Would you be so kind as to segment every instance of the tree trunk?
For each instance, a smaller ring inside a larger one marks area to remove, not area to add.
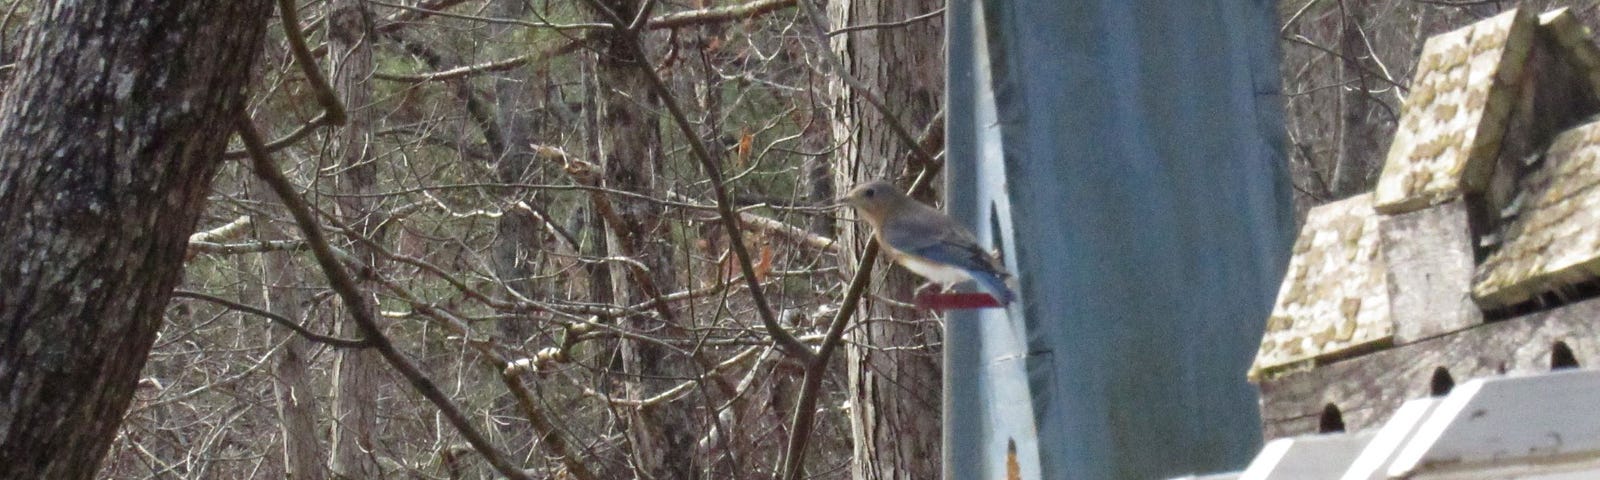
[[[40,4],[12,85],[0,110],[0,240],[0,334],[0,478],[91,479],[119,428],[172,291],[181,275],[187,243],[231,133],[232,120],[243,111],[251,69],[258,55],[272,3],[262,0],[219,2],[93,1]]]
[[[495,125],[482,127],[486,138],[490,138],[492,128],[502,140],[497,148],[491,141],[491,150],[496,160],[494,167],[497,180],[502,183],[535,183],[536,164],[528,146],[534,142],[533,132],[542,126],[530,112],[535,104],[526,84],[531,80],[521,69],[494,75]],[[492,265],[496,274],[506,287],[525,297],[539,298],[548,296],[533,279],[539,274],[538,250],[543,243],[543,223],[530,209],[516,208],[517,202],[527,202],[543,210],[532,196],[519,194],[505,199],[492,245]],[[498,330],[508,343],[520,344],[533,335],[533,319],[525,315],[498,321]],[[502,18],[521,18],[527,15],[531,5],[523,0],[496,0],[490,3],[491,12]],[[518,27],[497,24],[488,27],[492,38],[501,38],[513,35]]]
[[[1381,157],[1384,153],[1378,143],[1380,122],[1370,121],[1374,110],[1373,105],[1379,102],[1372,92],[1375,83],[1368,71],[1379,71],[1374,63],[1362,25],[1368,17],[1369,6],[1364,2],[1340,2],[1339,7],[1345,13],[1340,17],[1341,27],[1339,48],[1342,55],[1340,65],[1341,87],[1338,99],[1340,115],[1338,122],[1338,143],[1332,183],[1329,194],[1336,199],[1371,190],[1381,167]]]
[[[600,160],[606,187],[664,199],[663,186],[659,183],[662,157],[658,114],[660,102],[651,91],[639,64],[649,61],[633,38],[633,32],[611,31],[599,35],[596,74]],[[624,304],[637,303],[669,290],[676,281],[669,231],[660,205],[612,196],[619,224],[608,224],[606,242],[611,255],[624,255],[643,263],[648,271],[640,271],[623,262],[608,262],[614,300]],[[698,479],[694,458],[696,428],[689,427],[690,408],[682,402],[671,402],[646,409],[632,408],[625,411],[627,432],[634,449],[636,466],[648,477],[662,479]],[[625,340],[620,343],[621,362],[625,374],[624,395],[631,399],[643,399],[676,383],[669,379],[689,376],[689,358],[667,359],[665,349],[653,343]],[[642,2],[631,0],[606,0],[599,3],[623,18],[633,18]],[[626,318],[630,329],[642,331],[659,328],[662,320],[640,316]]]
[[[293,480],[321,480],[327,477],[323,461],[325,449],[317,428],[318,403],[309,378],[310,353],[314,347],[311,341],[293,332],[274,327],[270,332],[280,332],[288,337],[272,362],[273,389],[283,446],[282,466],[285,478]],[[264,309],[294,321],[306,319],[312,299],[303,275],[304,269],[293,260],[298,256],[290,252],[269,252],[262,256],[262,288],[260,292]],[[259,218],[253,222],[259,233],[255,236],[264,240],[286,240],[294,238],[284,227],[265,218]],[[274,194],[258,181],[251,181],[249,196],[258,201],[275,198]]]
[[[364,0],[335,0],[329,4],[328,25],[330,58],[332,62],[331,83],[348,112],[348,123],[337,131],[332,156],[339,163],[332,169],[341,173],[336,176],[337,191],[356,196],[341,196],[335,200],[341,220],[348,227],[376,241],[376,201],[367,195],[376,191],[378,169],[372,154],[373,111],[371,107],[370,78],[373,71],[372,44],[375,38],[370,11]],[[378,478],[382,475],[376,460],[375,440],[380,436],[376,413],[383,361],[376,350],[368,349],[348,349],[339,351],[335,371],[333,404],[334,430],[330,452],[330,467],[336,477],[355,479]],[[372,248],[353,242],[349,247],[365,265],[361,271],[363,285],[379,266],[379,260]],[[338,330],[345,338],[358,338],[363,335],[355,321],[340,321]],[[377,312],[376,299],[370,294],[363,294],[368,311]]]
[[[806,174],[806,200],[813,205],[827,205],[833,203],[839,194],[836,184],[834,165],[830,151],[834,141],[827,110],[819,103],[810,108],[802,129],[800,144],[803,151],[807,152],[802,169]],[[817,215],[811,218],[808,228],[810,233],[830,238],[834,237],[835,219],[830,215]],[[809,81],[811,91],[825,91],[820,82],[814,79]]]
[[[852,330],[847,352],[851,399],[851,429],[854,442],[852,479],[938,479],[940,448],[940,370],[938,345],[941,333],[937,322],[880,321]],[[925,21],[895,28],[861,30],[833,37],[833,47],[853,75],[892,108],[899,121],[915,131],[933,119],[943,101],[943,23]],[[869,179],[913,175],[901,161],[909,148],[886,127],[884,115],[837,79],[833,85],[836,137],[849,139],[835,155],[840,190]],[[880,2],[843,0],[828,3],[831,27],[896,22],[943,7],[937,0],[889,0]],[[875,290],[892,298],[908,299],[911,288],[919,282],[898,267],[884,266],[890,272],[874,284]],[[912,320],[916,313],[871,302],[858,318]],[[848,252],[857,251],[869,230],[847,223],[840,231]],[[845,253],[843,260],[853,267],[855,256]]]
[[[315,393],[311,388],[308,370],[312,345],[310,341],[292,332],[286,332],[289,337],[273,364],[274,388],[283,446],[283,467],[287,480],[320,480],[326,478],[325,466],[322,461],[324,449],[316,422],[318,411]],[[292,320],[302,319],[309,299],[300,272],[286,254],[269,255],[264,269],[265,277],[270,284],[263,289],[268,309]]]

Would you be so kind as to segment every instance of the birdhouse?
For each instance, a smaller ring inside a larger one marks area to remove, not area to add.
[[[1314,208],[1308,213],[1248,378],[1259,386],[1265,446],[1244,471],[1192,478],[1272,480],[1426,478],[1600,478],[1600,370],[1570,370],[1600,363],[1600,187],[1600,53],[1585,30],[1565,8],[1538,16],[1520,8],[1427,40],[1375,191]]]
[[[1429,39],[1425,44],[1375,191],[1311,209],[1306,219],[1249,376],[1260,388],[1264,435],[1268,440],[1320,432],[1374,430],[1325,443],[1362,446],[1409,401],[1443,395],[1474,378],[1514,378],[1567,367],[1591,367],[1600,362],[1600,118],[1600,54],[1589,34],[1565,8],[1540,15],[1520,8]]]

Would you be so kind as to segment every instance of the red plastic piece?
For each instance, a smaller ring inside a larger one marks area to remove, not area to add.
[[[966,309],[997,308],[1005,307],[997,299],[986,293],[933,293],[925,292],[917,295],[914,300],[914,304],[921,309],[945,310]]]

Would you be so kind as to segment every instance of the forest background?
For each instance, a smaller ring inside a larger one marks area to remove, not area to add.
[[[146,259],[157,266],[118,271],[130,290],[148,278],[182,278],[170,302],[146,302],[154,325],[128,328],[149,348],[147,363],[137,345],[75,372],[126,372],[125,389],[114,378],[85,383],[102,415],[20,450],[21,438],[6,438],[0,461],[41,458],[54,448],[83,449],[68,465],[39,468],[109,478],[769,478],[923,479],[939,475],[941,329],[936,316],[904,303],[917,282],[898,270],[869,267],[864,230],[827,205],[847,186],[872,178],[941,184],[944,3],[934,0],[591,0],[558,2],[545,0],[250,0],[225,8],[126,2],[147,7],[105,8],[100,27],[130,39],[113,64],[168,63],[154,70],[210,68],[239,95],[215,117],[183,125],[186,140],[216,153],[161,177],[197,192],[181,203],[149,198],[150,215],[193,209],[176,221],[141,217],[120,230],[156,229],[175,240],[178,255]],[[1297,212],[1372,188],[1423,39],[1515,6],[1513,2],[1432,0],[1293,0],[1280,3],[1283,97]],[[57,143],[94,142],[94,130],[65,116],[23,115],[30,88],[93,66],[82,62],[27,63],[23,53],[72,34],[62,23],[78,12],[31,0],[10,0],[0,18],[0,86],[7,94],[3,133],[61,131]],[[189,65],[159,49],[158,33],[223,53],[231,62]],[[1529,8],[1568,6],[1593,27],[1600,2],[1531,1]],[[24,260],[0,273],[0,292],[26,292]],[[31,145],[7,139],[4,174],[49,176],[9,164]],[[95,253],[96,263],[134,265],[138,250]],[[0,372],[42,358],[0,356]],[[18,301],[0,302],[0,314],[17,314]]]

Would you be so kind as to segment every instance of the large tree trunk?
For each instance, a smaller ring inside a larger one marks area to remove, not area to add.
[[[939,477],[940,434],[940,370],[938,345],[941,333],[937,322],[880,321],[852,330],[848,350],[853,447],[852,479],[926,479]],[[852,74],[893,109],[899,120],[915,131],[930,121],[940,109],[943,89],[943,23],[926,21],[895,28],[861,30],[834,37],[834,48]],[[840,189],[866,180],[903,175],[907,166],[902,163],[909,148],[886,127],[884,116],[854,91],[834,81],[835,136],[849,139],[835,156]],[[896,22],[943,7],[943,2],[933,0],[829,1],[829,15],[832,28],[854,25]],[[895,266],[874,289],[893,298],[906,298],[917,281]],[[918,313],[873,303],[859,317],[910,320]],[[839,235],[854,252],[868,230],[847,223]],[[852,266],[857,260],[847,253],[844,260]]]
[[[173,289],[180,277],[186,246],[231,133],[232,119],[242,113],[252,66],[258,55],[271,6],[269,1],[177,2],[132,0],[67,2],[39,6],[16,76],[0,113],[0,221],[0,327],[0,478],[91,479],[118,429]]]
[[[633,32],[611,31],[599,35],[596,74],[600,160],[606,187],[663,199],[661,138],[657,110],[660,104],[639,65],[649,61],[635,42]],[[608,223],[606,243],[611,255],[625,255],[645,264],[646,272],[622,262],[608,262],[614,300],[624,304],[637,303],[667,291],[676,283],[669,230],[659,205],[613,196],[617,223]],[[699,478],[694,462],[695,428],[690,427],[690,408],[682,402],[672,402],[648,408],[626,410],[626,426],[637,466],[650,478],[671,479]],[[673,379],[690,375],[687,358],[669,359],[664,348],[654,343],[625,340],[620,345],[621,363],[625,374],[624,395],[631,399],[643,399],[676,383]],[[599,3],[624,18],[633,18],[642,2],[631,0],[606,0]],[[660,322],[674,319],[653,319],[641,316],[626,318],[630,329],[642,331],[660,328]]]
[[[370,79],[373,70],[372,43],[375,38],[371,14],[364,0],[336,0],[329,3],[328,27],[333,86],[348,112],[348,123],[338,130],[331,157],[335,162],[337,192],[354,195],[339,197],[336,202],[341,220],[348,227],[376,241],[376,201],[368,195],[376,191],[378,167],[373,155],[372,134],[375,121],[371,104]],[[330,468],[340,478],[360,479],[381,477],[374,441],[380,436],[377,415],[383,360],[374,349],[346,349],[339,352],[335,372],[333,404],[334,430],[330,454]],[[371,275],[379,266],[379,259],[371,247],[353,242],[349,247],[368,268],[360,269],[363,275]],[[348,339],[364,336],[355,321],[341,321],[339,331]],[[363,298],[367,310],[376,312],[376,298],[364,291]]]

